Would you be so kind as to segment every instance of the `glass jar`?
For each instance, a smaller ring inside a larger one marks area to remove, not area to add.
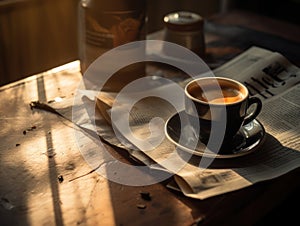
[[[111,1],[107,0],[81,0],[79,7],[79,54],[80,64],[82,75],[86,71],[89,66],[100,56],[104,53],[118,46],[131,42],[145,39],[146,35],[145,23],[146,17],[146,0],[115,0]],[[125,67],[122,72],[117,72],[121,75],[116,76],[113,86],[121,86],[118,88],[113,89],[119,89],[128,83],[127,78],[133,74],[138,76],[145,71],[144,64]],[[126,75],[123,74],[127,71]]]

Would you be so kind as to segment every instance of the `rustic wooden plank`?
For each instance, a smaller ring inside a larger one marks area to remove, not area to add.
[[[40,110],[31,110],[29,106],[30,102],[35,100],[46,101],[52,100],[56,97],[70,97],[76,89],[81,78],[78,66],[67,70],[47,72],[4,86],[0,88],[0,121],[1,125],[0,136],[0,212],[1,224],[6,225],[153,225],[200,225],[252,225],[257,222],[297,189],[300,185],[298,181],[299,169],[278,178],[251,186],[237,191],[203,200],[197,200],[185,197],[180,193],[166,188],[167,181],[157,184],[140,187],[126,186],[109,181],[95,172],[91,172],[92,168],[84,160],[77,145],[73,130],[79,130],[73,124],[57,115]],[[130,164],[134,164],[122,150],[106,145],[118,160]],[[141,197],[140,192],[149,192],[151,198],[150,202]],[[154,65],[149,71],[156,70]]]

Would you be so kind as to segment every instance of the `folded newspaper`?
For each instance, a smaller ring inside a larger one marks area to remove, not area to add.
[[[167,186],[180,191],[186,196],[198,199],[204,199],[250,186],[258,182],[271,179],[284,174],[300,166],[300,138],[299,134],[300,122],[300,70],[279,53],[256,47],[252,47],[213,71],[216,76],[229,77],[240,81],[248,87],[250,94],[262,98],[263,108],[256,121],[244,127],[243,132],[243,139],[249,143],[247,152],[223,158],[217,155],[205,157],[206,151],[191,152],[189,147],[183,147],[178,145],[169,138],[183,133],[184,137],[183,142],[189,144],[193,137],[189,130],[183,131],[178,122],[173,128],[176,113],[184,109],[184,103],[182,89],[189,80],[179,81],[175,79],[176,83],[166,84],[155,76],[149,77],[150,88],[140,87],[140,92],[118,98],[117,93],[98,92],[98,90],[78,90],[82,93],[77,101],[72,98],[59,102],[48,103],[52,110],[76,124],[82,130],[76,130],[81,144],[81,151],[88,163],[99,173],[103,171],[107,172],[114,161],[108,161],[97,140],[98,137],[113,145],[127,150],[131,157],[147,166],[152,170],[166,173],[174,178]],[[165,133],[166,124],[170,122],[172,135]],[[157,97],[166,93],[170,93],[168,101]],[[125,127],[129,125],[129,130],[121,130]],[[174,93],[174,89],[179,91]]]
[[[177,146],[167,138],[164,133],[165,129],[164,124],[176,113],[176,109],[168,102],[152,96],[153,92],[158,93],[168,90],[168,85],[155,87],[151,90],[146,90],[138,94],[147,97],[134,104],[128,113],[130,129],[130,133],[120,130],[117,137],[112,127],[124,119],[112,118],[112,107],[117,94],[101,92],[96,99],[97,109],[104,120],[98,122],[96,126],[98,135],[112,144],[127,149],[131,156],[149,166],[155,162],[174,175],[174,181],[167,186],[179,190],[185,195],[193,198],[202,199],[226,193],[249,186],[260,181],[271,179],[284,174],[300,166],[300,138],[299,134],[300,124],[300,70],[279,53],[257,47],[253,47],[213,71],[216,76],[229,77],[238,80],[247,86],[251,95],[255,95],[262,99],[263,105],[262,111],[257,118],[265,133],[261,143],[254,151],[236,158],[217,158],[212,162],[204,167],[200,164],[202,155],[188,153],[189,160],[185,161],[186,151]],[[121,113],[127,103],[132,103],[131,99],[136,97],[128,95],[121,104],[116,106]],[[143,139],[150,140],[154,147],[146,150],[141,143]],[[181,102],[180,108],[183,108],[183,99],[179,94],[173,93],[174,100]],[[187,80],[178,85],[183,88]],[[177,157],[172,156],[173,152],[177,152]],[[164,120],[152,120],[159,118]]]

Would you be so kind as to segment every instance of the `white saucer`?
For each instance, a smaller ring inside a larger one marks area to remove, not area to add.
[[[195,136],[192,127],[183,121],[188,119],[184,111],[181,112],[175,114],[168,119],[165,126],[165,133],[168,139],[178,148],[191,154],[198,156],[212,158],[218,158],[222,159],[240,157],[251,153],[257,150],[264,140],[265,134],[264,128],[260,122],[256,119],[241,128],[237,135],[235,139],[234,145],[232,145],[232,150],[228,150],[228,153],[224,154],[218,154],[216,150],[213,152],[207,148],[205,144],[204,144]],[[181,135],[181,124],[184,125],[183,131]]]

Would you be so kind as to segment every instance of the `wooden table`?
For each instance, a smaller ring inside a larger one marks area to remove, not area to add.
[[[79,151],[74,134],[74,129],[78,129],[70,122],[55,114],[30,108],[29,103],[36,100],[44,102],[50,101],[58,97],[71,97],[76,89],[81,78],[77,62],[65,69],[57,69],[33,76],[5,86],[0,88],[0,119],[1,123],[0,166],[0,225],[147,225],[226,225],[251,225],[270,221],[270,217],[264,218],[271,210],[276,211],[276,207],[283,203],[286,211],[272,216],[276,222],[288,222],[287,213],[295,213],[289,203],[299,201],[299,195],[295,192],[300,188],[299,173],[298,169],[278,178],[256,184],[250,187],[201,201],[185,197],[180,193],[166,188],[167,181],[149,186],[137,187],[126,186],[109,181],[91,170]],[[233,22],[253,21],[255,16],[235,13],[214,17],[213,20],[229,24],[228,20],[233,16],[241,19]],[[117,158],[121,161],[132,163],[125,152],[106,145],[111,151],[115,151]],[[224,55],[237,54],[242,50],[218,46],[218,50],[223,50]],[[212,57],[217,56],[216,47],[208,45],[207,51]],[[140,192],[149,192],[152,198],[149,202],[141,197]],[[268,31],[263,29],[262,20],[259,25],[261,30]],[[286,36],[287,32],[278,32]]]

